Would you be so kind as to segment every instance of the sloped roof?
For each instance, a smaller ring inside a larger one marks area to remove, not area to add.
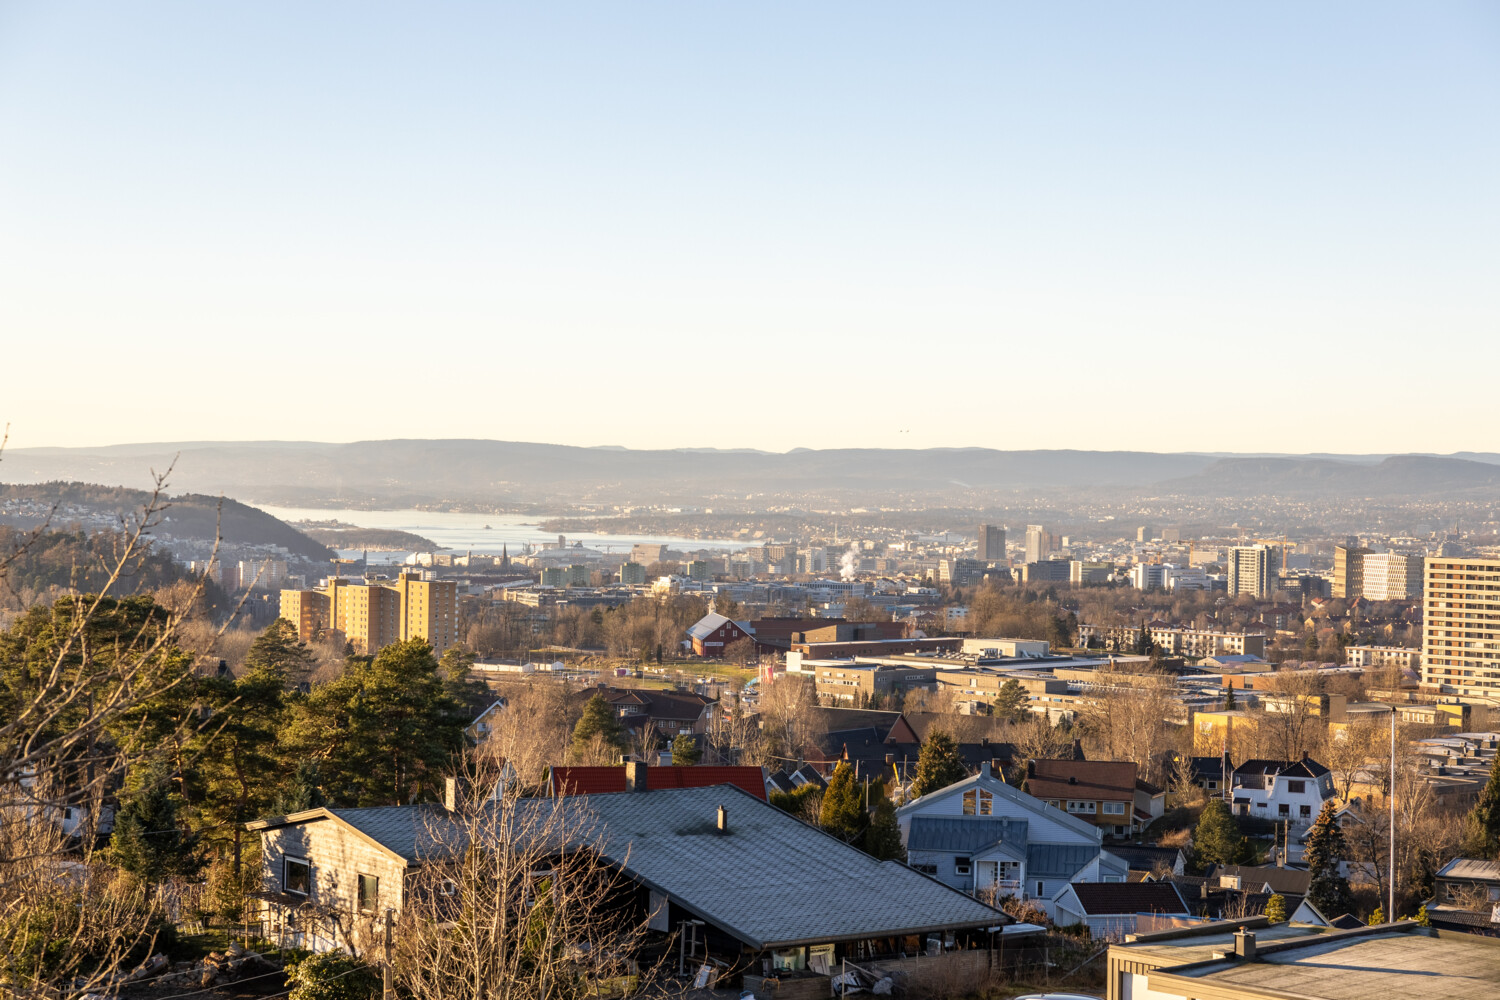
[[[1013,804],[1046,817],[1088,839],[1096,846],[1102,842],[1102,831],[1100,827],[1082,820],[1031,795],[1020,791],[991,773],[987,763],[982,765],[979,772],[963,780],[914,799],[897,809],[898,816],[915,814],[933,802],[952,795],[958,795],[971,788],[980,787]]]
[[[1138,766],[1135,762],[1103,761],[1035,760],[1029,765],[1026,786],[1027,793],[1037,798],[1052,799],[1103,797],[1133,799]],[[1034,764],[1034,773],[1029,769]]]
[[[727,784],[732,785],[763,801],[767,799],[764,773],[759,766],[684,765],[645,768],[648,789],[697,788]],[[557,766],[549,769],[549,786],[553,795],[581,795],[626,792],[626,766],[613,766]]]
[[[1132,871],[1150,872],[1159,867],[1174,868],[1182,853],[1179,848],[1144,845],[1112,845],[1108,848],[1111,853],[1126,861]]]
[[[690,638],[703,639],[725,624],[733,622],[728,617],[711,611],[693,625],[686,630]]]
[[[1268,884],[1272,892],[1287,895],[1305,896],[1309,888],[1311,873],[1305,870],[1273,866],[1244,866],[1219,864],[1212,867],[1208,872],[1209,884],[1217,884],[1221,876],[1240,877],[1242,888],[1251,889]]]
[[[900,863],[883,862],[731,787],[583,796],[564,800],[580,809],[580,820],[602,831],[602,853],[639,881],[663,893],[689,911],[758,949],[819,942],[905,935],[966,927],[992,926],[1013,922],[1008,916]],[[729,834],[717,831],[714,817],[719,804],[727,808]]]
[[[1477,881],[1500,881],[1500,861],[1464,858],[1455,858],[1446,864],[1437,873],[1437,877]]]
[[[971,854],[1002,843],[1019,861],[1025,858],[1029,824],[1027,820],[973,816],[917,816],[911,819],[907,845],[909,851],[948,851]]]
[[[1027,874],[1028,878],[1070,879],[1101,854],[1099,847],[1086,845],[1064,845],[1039,843],[1027,845]]]
[[[1261,759],[1247,760],[1233,771],[1234,775],[1247,774],[1278,774],[1284,777],[1293,777],[1317,778],[1330,773],[1328,768],[1309,758],[1297,761],[1284,761]]]
[[[1174,884],[1170,882],[1122,882],[1118,883],[1074,883],[1069,888],[1077,897],[1084,913],[1090,916],[1116,915],[1146,913],[1185,914],[1191,912]]]

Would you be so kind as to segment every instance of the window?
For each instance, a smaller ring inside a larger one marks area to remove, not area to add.
[[[1092,814],[1097,811],[1097,803],[1093,801],[1070,800],[1067,805],[1067,811],[1074,813],[1083,813]]]
[[[967,856],[955,856],[954,863],[955,874],[960,875],[969,875],[972,869],[971,858]]]
[[[1105,802],[1103,805],[1103,812],[1107,815],[1123,815],[1125,812],[1125,804],[1121,802]]]
[[[305,897],[309,895],[311,883],[310,874],[310,863],[305,859],[286,857],[284,861],[284,869],[283,888],[286,893]]]
[[[1278,804],[1278,816],[1288,816],[1290,813],[1290,809],[1289,804],[1285,803]]]
[[[1120,875],[1104,875],[1102,878],[1102,882],[1107,883],[1117,883],[1121,881]]]
[[[963,815],[992,815],[992,794],[987,791],[974,789],[965,792],[963,796]]]
[[[358,907],[361,912],[372,912],[377,908],[379,878],[361,873],[358,877]]]
[[[1311,806],[1304,804],[1299,807],[1299,812],[1300,816],[1305,817],[1311,816]]]
[[[1035,895],[1038,897],[1045,897],[1044,882],[1042,881],[1036,881],[1036,891]]]
[[[1287,785],[1289,794],[1301,794],[1305,792],[1306,788],[1306,784],[1305,780],[1288,780]]]

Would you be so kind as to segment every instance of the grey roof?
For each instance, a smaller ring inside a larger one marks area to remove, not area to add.
[[[570,801],[586,814],[580,818],[600,831],[603,854],[636,879],[662,892],[703,919],[756,948],[913,934],[952,928],[992,926],[1011,922],[1005,914],[897,862],[881,862],[732,786],[573,797]],[[718,833],[715,810],[721,804],[727,807],[729,834]]]
[[[810,943],[900,936],[941,930],[997,926],[1013,922],[1009,916],[904,865],[879,861],[729,784],[709,787],[519,800],[517,811],[564,811],[575,848],[591,847],[634,880],[667,895],[677,904],[757,950]],[[410,862],[454,851],[460,833],[439,805],[313,811],[251,824],[253,828],[324,820],[333,816]],[[729,834],[718,832],[715,813],[721,804],[727,808]]]
[[[1183,860],[1180,848],[1149,845],[1110,845],[1109,851],[1126,862],[1130,870],[1150,872],[1160,866],[1174,868],[1178,861]]]
[[[714,612],[710,612],[688,629],[687,634],[693,638],[704,638],[721,626],[727,623],[732,623],[748,635],[754,635],[754,630],[748,621],[734,621],[726,616]]]
[[[1447,864],[1437,873],[1437,877],[1478,881],[1500,881],[1500,861],[1463,858],[1455,858]]]
[[[1220,864],[1211,867],[1208,873],[1210,885],[1217,884],[1222,876],[1240,877],[1242,887],[1252,890],[1262,885],[1268,885],[1272,892],[1289,895],[1305,896],[1309,889],[1311,874],[1307,869],[1284,868],[1275,866],[1245,866]]]
[[[1099,847],[1086,845],[1032,844],[1027,848],[1027,878],[1061,878],[1070,879],[1102,853]]]
[[[990,817],[944,816],[926,816],[918,815],[911,818],[907,847],[912,851],[949,851],[957,853],[972,854],[997,845],[1007,848],[1018,860],[1025,859],[1029,822],[1024,820]]]
[[[1102,829],[1015,788],[991,773],[986,761],[979,772],[955,783],[913,799],[897,809],[898,816],[917,814],[933,802],[980,786],[995,795],[1032,812],[1039,814],[1094,841],[1096,845],[1102,843]]]

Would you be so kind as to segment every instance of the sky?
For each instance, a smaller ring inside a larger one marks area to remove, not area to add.
[[[1492,451],[1500,325],[1500,6],[1492,3],[586,3],[24,2],[0,1],[0,415],[14,448],[152,441],[467,437],[635,447],[983,447],[1360,453]]]

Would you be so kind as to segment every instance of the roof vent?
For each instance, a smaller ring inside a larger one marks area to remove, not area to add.
[[[727,809],[722,804],[717,807],[716,823],[717,829],[720,834],[725,834],[729,833],[727,815]]]
[[[1069,785],[1075,785],[1078,783],[1076,775],[1070,775],[1068,781]]]

